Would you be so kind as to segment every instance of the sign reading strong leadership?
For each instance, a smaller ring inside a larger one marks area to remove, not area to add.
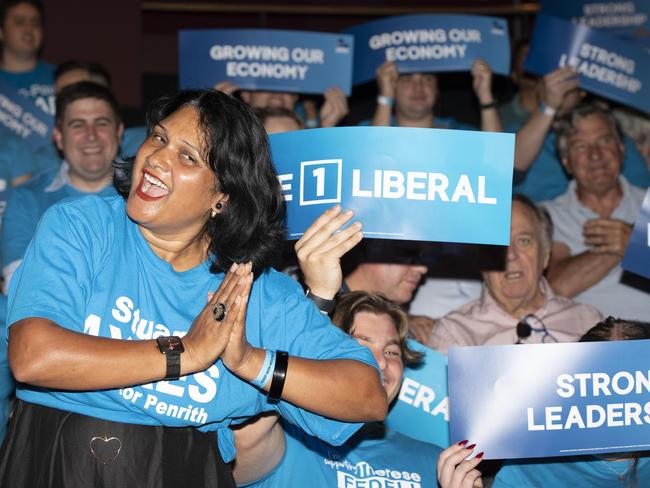
[[[336,204],[355,211],[356,217],[364,226],[365,237],[405,240],[420,240],[508,245],[514,146],[514,134],[430,129],[375,127],[349,127],[288,132],[270,136],[273,157],[287,204],[287,222],[289,238],[299,238],[314,220],[325,210]]]

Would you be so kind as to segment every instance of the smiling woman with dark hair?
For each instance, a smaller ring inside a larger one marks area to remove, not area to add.
[[[371,354],[333,326],[305,296],[297,282],[268,268],[283,234],[284,209],[264,130],[250,110],[237,100],[216,91],[190,91],[163,98],[148,111],[149,135],[132,161],[119,163],[115,179],[121,196],[104,199],[92,196],[55,205],[45,214],[11,285],[9,318],[9,360],[18,383],[17,405],[0,458],[0,485],[38,487],[69,486],[233,486],[229,463],[235,455],[231,426],[263,411],[275,411],[296,425],[332,444],[341,444],[360,427],[355,422],[384,418],[388,404]]]

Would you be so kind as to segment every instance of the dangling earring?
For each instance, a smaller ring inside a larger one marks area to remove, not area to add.
[[[215,218],[217,214],[217,211],[214,209],[212,209],[211,214],[211,218]]]

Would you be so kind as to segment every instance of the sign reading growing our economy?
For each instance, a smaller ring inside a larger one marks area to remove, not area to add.
[[[650,3],[646,0],[631,0],[599,2],[580,0],[543,0],[541,13],[567,19],[577,23],[581,23],[595,29],[602,29],[613,35],[630,39],[647,45],[650,40]]]
[[[650,369],[647,361],[650,340],[492,346],[449,348],[450,437],[452,442],[469,438],[488,459],[508,459],[640,451],[650,449]]]
[[[447,357],[410,339],[409,348],[424,353],[424,358],[419,365],[412,367],[405,367],[402,385],[397,399],[385,421],[388,427],[410,437],[444,447],[449,445],[449,403],[447,393]]]
[[[5,84],[0,79],[0,134],[5,131],[11,133],[32,146],[40,146],[48,142],[53,124],[53,89],[49,85],[44,88],[50,92],[37,97],[27,96],[22,94],[13,87]]]
[[[650,279],[650,189],[646,194],[626,249],[625,255],[622,262],[623,269],[645,277]]]
[[[570,65],[575,68],[580,78],[580,84],[585,89],[602,96],[650,113],[650,53],[640,46],[617,38],[582,24],[574,24],[567,20],[538,14],[529,51],[524,65],[525,69],[536,74],[544,75],[562,66]]]
[[[508,245],[514,146],[514,134],[456,130],[379,127],[348,127],[287,132],[270,136],[273,160],[283,188],[287,209],[288,238],[297,240],[322,212],[336,204],[354,211],[366,237],[390,239],[459,242]]]
[[[353,37],[348,35],[298,31],[247,29],[217,29],[213,30],[184,30],[179,32],[179,75],[181,88],[209,88],[222,81],[228,81],[244,89],[323,94],[328,88],[338,86],[349,96],[351,88]]]
[[[510,56],[509,40],[507,22],[501,18],[465,15],[428,14],[391,17],[362,24],[344,30],[355,37],[355,61],[353,77],[355,85],[375,79],[377,68],[386,61],[395,61],[400,73],[422,72],[466,71],[470,69],[474,60],[479,58],[489,63],[494,72],[505,75],[509,74]]]

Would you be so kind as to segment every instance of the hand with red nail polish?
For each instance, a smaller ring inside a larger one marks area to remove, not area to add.
[[[440,455],[437,464],[437,468],[438,480],[441,488],[483,488],[481,472],[474,468],[482,461],[484,453],[482,452],[471,458],[470,457],[477,444],[472,444],[465,447],[469,441],[463,440],[445,449]]]

